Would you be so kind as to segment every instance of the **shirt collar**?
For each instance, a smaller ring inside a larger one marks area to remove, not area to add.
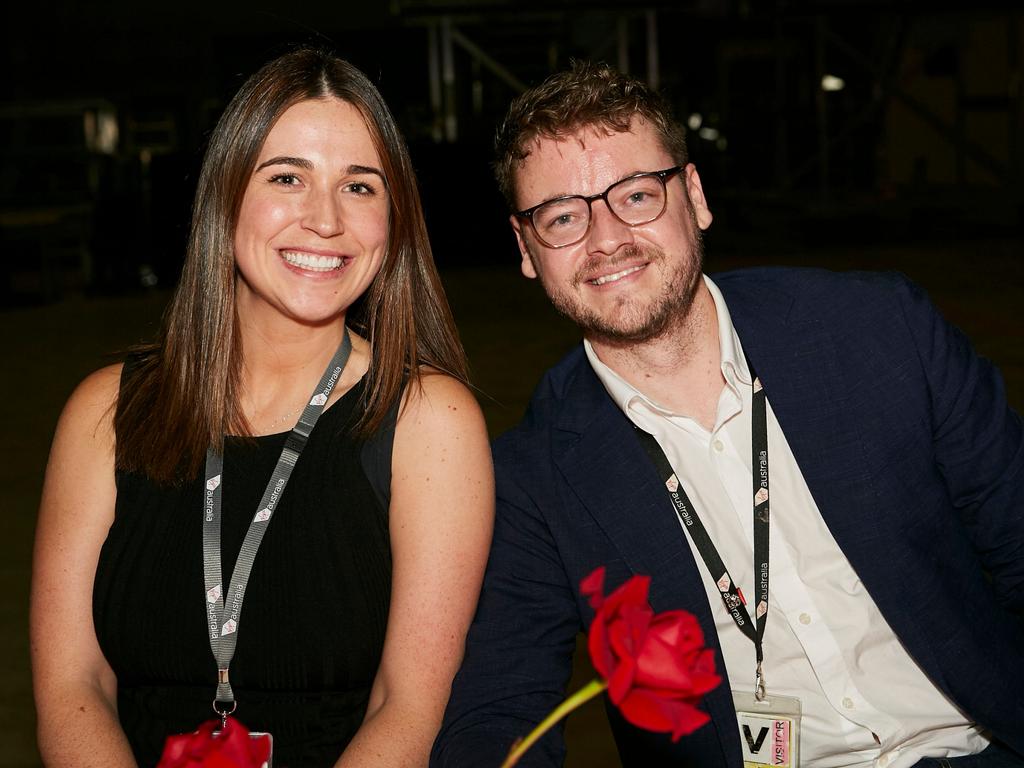
[[[727,385],[738,394],[739,383],[748,385],[752,382],[738,335],[733,325],[724,297],[718,287],[706,274],[702,276],[714,302],[719,332],[721,369]],[[585,338],[583,344],[590,365],[610,396],[620,409],[627,413],[631,404],[639,399],[652,408],[666,414],[670,412],[646,396],[600,360],[589,341]]]

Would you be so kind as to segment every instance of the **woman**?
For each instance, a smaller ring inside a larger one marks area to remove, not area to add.
[[[244,84],[215,128],[199,181],[186,263],[159,341],[125,363],[93,373],[73,393],[58,424],[44,486],[34,560],[31,629],[40,750],[47,765],[155,765],[166,735],[194,730],[199,723],[231,708],[247,727],[273,734],[275,767],[426,765],[480,586],[493,518],[493,479],[483,419],[464,383],[465,362],[431,257],[410,161],[396,125],[373,85],[349,64],[321,52],[303,49],[269,63]],[[246,582],[242,548],[263,533]]]

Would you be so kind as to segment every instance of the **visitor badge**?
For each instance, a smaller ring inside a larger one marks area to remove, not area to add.
[[[759,702],[752,693],[733,691],[732,695],[737,717],[744,768],[760,768],[767,766],[786,768],[797,768],[799,764],[799,735],[801,711],[800,700],[794,697],[769,695]]]

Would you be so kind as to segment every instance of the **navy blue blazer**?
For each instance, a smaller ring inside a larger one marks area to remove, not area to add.
[[[920,289],[896,274],[839,274],[815,270],[758,269],[715,275],[746,353],[754,365],[813,496],[834,537],[897,636],[927,675],[964,713],[1024,755],[1024,438],[1020,418],[1007,407],[1001,377],[991,364],[975,355],[965,336],[943,320]],[[609,591],[633,574],[651,575],[650,603],[656,612],[683,608],[697,615],[723,677],[725,670],[705,590],[670,503],[628,420],[608,396],[579,346],[544,376],[521,424],[494,443],[498,501],[495,535],[481,599],[432,760],[434,766],[498,766],[513,740],[525,734],[564,698],[577,633],[587,628],[594,615],[577,590],[581,578],[605,564]],[[712,722],[674,745],[667,735],[651,734],[626,724],[610,706],[609,715],[624,766],[688,765],[741,767],[743,760],[727,678],[703,702]],[[536,745],[521,765],[560,766],[565,753],[560,733],[553,733]]]

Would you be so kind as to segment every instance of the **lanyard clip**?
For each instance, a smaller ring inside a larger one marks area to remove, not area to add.
[[[226,727],[226,723],[229,716],[234,713],[234,712],[237,707],[237,701],[232,698],[230,701],[227,701],[215,698],[212,703],[213,710],[221,718],[221,728],[223,731]],[[221,708],[220,704],[230,704],[230,710],[225,706]]]
[[[756,701],[761,702],[765,700],[766,696],[766,690],[764,678],[762,670],[762,663],[758,661],[756,669],[754,694]]]

